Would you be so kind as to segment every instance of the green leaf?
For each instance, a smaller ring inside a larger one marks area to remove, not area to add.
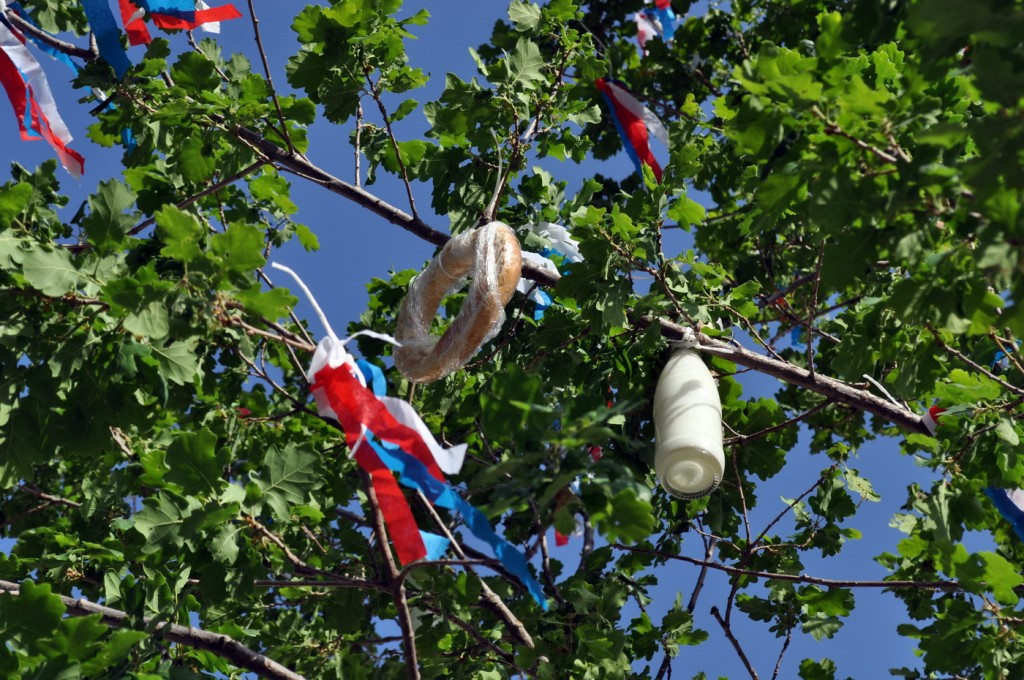
[[[163,375],[166,379],[178,385],[184,386],[194,381],[197,376],[199,365],[196,351],[197,339],[193,338],[187,341],[175,342],[165,347],[151,346],[152,355],[157,361]]]
[[[309,494],[318,478],[318,456],[307,447],[295,446],[283,449],[275,446],[268,449],[264,463],[264,472],[259,486],[264,496],[278,518],[286,520],[291,516],[290,506],[306,503]]]
[[[23,274],[30,285],[46,295],[54,297],[59,297],[76,290],[82,279],[81,275],[75,266],[68,251],[62,248],[48,249],[37,247],[27,252],[22,259]]]
[[[536,43],[526,38],[520,38],[517,42],[515,48],[507,59],[508,82],[526,87],[532,87],[534,83],[545,80],[542,72],[545,62]]]
[[[15,219],[29,206],[33,191],[33,186],[25,181],[17,184],[0,188],[0,230],[10,227]]]
[[[24,580],[19,585],[19,593],[15,595],[9,592],[0,592],[0,639],[7,641],[15,641],[33,651],[39,651],[39,641],[55,632],[58,628],[65,610],[65,606],[57,595],[51,593],[50,584],[37,584],[30,580]]]
[[[267,259],[263,256],[264,238],[264,232],[256,226],[249,224],[231,224],[225,232],[213,235],[210,239],[210,246],[213,253],[217,256],[222,267],[237,272],[248,273],[263,265]]]
[[[164,304],[155,301],[150,303],[140,310],[129,314],[124,320],[124,328],[135,335],[147,337],[154,341],[162,340],[168,335],[170,328],[169,315]]]
[[[541,9],[535,3],[515,0],[510,5],[508,11],[508,16],[517,31],[523,32],[532,31],[538,27],[541,17]]]
[[[137,197],[124,183],[116,180],[101,182],[96,193],[89,197],[89,213],[82,221],[82,225],[91,243],[101,252],[110,252],[122,244],[128,231],[134,224],[137,215],[132,211]]]
[[[174,547],[181,547],[185,539],[180,533],[185,520],[197,507],[181,499],[176,498],[165,491],[160,491],[155,498],[148,498],[144,500],[145,507],[133,517],[133,527],[146,538],[145,552],[150,553],[162,550],[170,551]]]
[[[205,230],[193,216],[172,205],[166,205],[155,213],[157,231],[165,245],[160,252],[166,256],[187,263],[193,262],[202,256],[202,250],[201,246]]]
[[[206,427],[196,432],[183,432],[177,435],[167,449],[166,462],[170,470],[166,475],[167,480],[179,485],[186,494],[215,494],[223,486],[224,462],[219,460],[216,452],[217,436]]]

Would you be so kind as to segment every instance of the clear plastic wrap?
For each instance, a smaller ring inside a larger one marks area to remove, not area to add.
[[[441,251],[413,281],[399,311],[395,336],[402,346],[395,349],[395,366],[409,380],[416,383],[433,382],[451,374],[467,363],[480,347],[497,333],[505,319],[504,308],[513,294],[521,274],[522,258],[519,243],[511,227],[496,221],[449,239]],[[460,288],[467,276],[473,278],[460,312],[441,337],[430,334],[430,327],[442,299]]]

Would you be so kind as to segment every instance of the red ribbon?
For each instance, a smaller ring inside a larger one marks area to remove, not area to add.
[[[325,398],[331,413],[320,413],[337,419],[345,431],[348,446],[355,451],[355,460],[370,476],[375,494],[398,558],[404,565],[426,557],[427,551],[414,516],[393,474],[381,461],[369,442],[361,438],[364,427],[382,440],[395,444],[415,457],[426,466],[431,475],[444,482],[444,477],[428,447],[416,431],[398,422],[369,389],[362,385],[352,373],[348,364],[336,368],[324,367],[315,374],[312,390],[322,392],[318,395],[318,405]]]
[[[156,13],[152,14],[153,21],[156,26],[166,30],[192,30],[204,24],[239,18],[243,16],[231,3],[217,7],[195,11],[195,18],[193,22],[177,17]]]
[[[398,558],[405,565],[426,557],[427,551],[418,528],[417,523],[393,473],[382,463],[368,441],[363,440],[354,456],[358,464],[370,475],[374,492]],[[355,443],[355,438],[347,436],[350,446]]]
[[[345,364],[337,368],[325,367],[316,373],[311,390],[322,390],[335,417],[342,426],[351,446],[357,440],[363,427],[373,432],[379,439],[395,444],[419,460],[437,480],[444,481],[444,476],[428,447],[416,431],[398,422],[394,417],[369,389],[362,385]]]
[[[133,20],[130,19],[140,10],[131,0],[119,0],[119,7],[123,23],[129,39],[129,44],[133,46],[143,44],[149,44],[151,41],[151,37],[143,19],[141,13]]]

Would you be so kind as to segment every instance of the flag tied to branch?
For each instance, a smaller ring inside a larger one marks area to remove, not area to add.
[[[522,254],[523,260],[553,274],[557,275],[559,271],[549,256],[556,255],[562,256],[569,263],[581,262],[583,258],[578,249],[578,242],[572,239],[567,229],[560,225],[547,222],[526,225],[526,229],[534,233],[545,241],[545,247],[539,254],[523,250]],[[535,303],[534,312],[534,320],[542,319],[546,310],[552,303],[552,299],[539,285],[521,277],[517,285],[517,291],[529,297]]]
[[[7,6],[6,0],[0,0],[0,81],[13,107],[22,139],[27,141],[41,139],[47,142],[54,150],[63,167],[76,178],[81,177],[84,171],[84,158],[68,146],[73,138],[61,117],[41,66],[26,46],[26,37],[6,18]]]
[[[1013,527],[1014,531],[1020,539],[1024,541],[1024,489],[1006,489],[992,486],[985,489],[984,493],[990,498],[1002,517]],[[945,409],[937,405],[932,405],[921,417],[922,422],[933,436],[936,432],[940,418]]]
[[[658,117],[635,98],[621,82],[614,79],[599,78],[595,82],[597,89],[601,92],[611,111],[613,121],[623,141],[625,150],[641,175],[643,175],[642,165],[647,165],[651,167],[656,179],[660,182],[662,175],[662,169],[650,148],[648,136],[653,136],[668,147],[668,132]]]
[[[299,277],[289,268],[273,263],[273,267],[290,273],[311,301],[328,334],[317,346],[307,376],[320,416],[337,421],[345,432],[346,443],[355,460],[370,477],[373,490],[399,560],[405,565],[421,559],[439,559],[448,547],[448,538],[420,530],[394,475],[398,474],[402,485],[421,493],[433,504],[459,513],[474,536],[489,545],[505,569],[520,581],[544,611],[548,609],[543,590],[531,573],[525,555],[495,533],[484,514],[462,498],[445,479],[444,474],[457,474],[463,465],[466,444],[445,448],[438,443],[413,407],[405,401],[385,396],[385,381],[381,369],[364,361],[357,362],[345,349],[346,343],[359,335],[367,335],[397,345],[397,341],[390,336],[370,331],[361,331],[344,340],[338,339],[316,301]]]

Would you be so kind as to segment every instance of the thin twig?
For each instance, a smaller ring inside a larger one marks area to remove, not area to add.
[[[779,674],[784,656],[790,645],[792,639],[793,627],[787,628],[785,639],[777,659],[777,661],[773,671],[772,680],[776,680]]]
[[[814,276],[814,281],[811,304],[806,323],[808,335],[806,346],[806,358],[808,371],[812,377],[815,373],[814,362],[814,354],[813,350],[815,329],[814,328],[814,322],[817,312],[819,289],[824,252],[824,244],[819,247]]]
[[[817,577],[804,574],[789,574],[751,570],[676,554],[617,543],[612,543],[611,547],[622,550],[651,555],[667,559],[685,562],[698,566],[704,566],[736,576],[746,576],[756,578],[822,586],[830,588],[871,588],[928,590],[957,592],[965,589],[958,581],[870,580],[845,580]],[[1015,587],[1015,591],[1024,592],[1024,585]]]
[[[932,335],[937,345],[946,352],[957,358],[975,370],[998,383],[1013,394],[1020,396],[1024,396],[1024,389],[1012,385],[993,373],[983,366],[975,362],[958,350],[945,344],[936,330],[930,324],[925,327]]]
[[[687,611],[691,613],[695,610],[698,598],[702,590],[706,576],[710,567],[702,567],[687,606]],[[712,536],[708,541],[705,553],[705,561],[710,563],[712,559],[718,541],[717,537]]]
[[[248,5],[256,44],[262,63],[269,90],[276,109],[281,127],[281,132],[289,150],[294,154],[296,150],[290,138],[286,119],[284,115],[275,89],[273,83],[272,76],[267,57],[263,45],[259,28],[259,20],[254,8],[253,0],[248,0]]]
[[[418,219],[418,215],[409,174],[401,153],[397,138],[392,128],[390,116],[382,100],[376,83],[371,79],[369,69],[364,74],[369,87],[371,96],[377,105],[393,148],[401,175],[403,179],[411,212],[414,219]]]
[[[523,624],[508,608],[503,601],[471,567],[467,565],[466,570],[476,575],[481,586],[481,600],[496,614],[503,619],[519,640],[521,642],[530,648],[534,648],[534,641]],[[453,552],[463,560],[467,559],[465,552],[437,511],[421,491],[417,491],[420,500],[450,543]]]
[[[261,677],[276,680],[304,680],[302,676],[294,672],[277,662],[247,647],[227,636],[146,617],[142,619],[142,629],[171,642],[210,652],[227,660],[238,667],[255,673]],[[82,598],[77,599],[58,595],[70,616],[87,616],[99,614],[103,624],[116,628],[130,628],[132,621],[125,612],[90,602]],[[0,579],[0,590],[17,597],[20,593],[20,585]]]
[[[828,401],[824,401],[800,414],[785,421],[748,435],[741,434],[724,440],[724,445],[741,444],[756,439],[786,428],[803,420],[823,410],[833,404]]]
[[[717,607],[711,607],[711,613],[719,623],[726,637],[733,646],[739,657],[753,680],[759,680],[759,676],[744,652],[739,642],[732,633],[730,625],[723,619]]]
[[[92,44],[90,49],[79,47],[71,43],[65,42],[38,28],[25,20],[15,12],[8,8],[5,17],[22,33],[29,35],[67,55],[90,61],[97,59],[99,55],[96,45]]]
[[[205,197],[218,192],[224,188],[238,181],[269,162],[265,159],[261,158],[229,177],[221,180],[190,197],[176,204],[177,208],[184,209]],[[129,235],[135,235],[155,223],[156,217],[150,217],[132,228],[126,233]]]
[[[378,549],[382,558],[402,634],[405,656],[406,674],[409,680],[420,680],[415,641],[415,633],[410,613],[404,584],[405,576],[398,568],[390,549],[383,517],[371,478],[368,474],[360,468],[359,472],[365,489],[373,520],[373,528],[377,538]]]

